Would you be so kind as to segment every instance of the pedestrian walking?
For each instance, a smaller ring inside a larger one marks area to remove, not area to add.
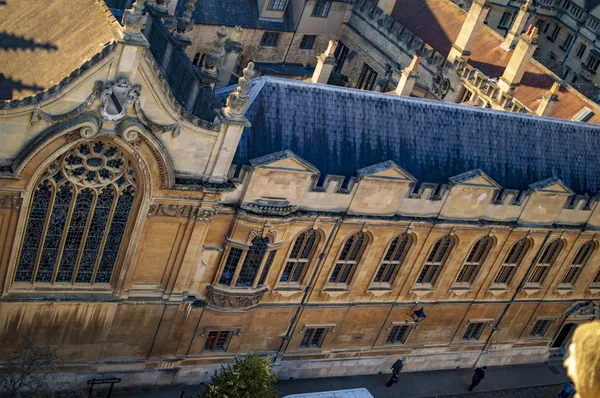
[[[483,368],[478,368],[476,369],[472,378],[472,382],[469,388],[468,387],[468,391],[472,391],[475,387],[479,385],[481,381],[485,378],[485,370],[488,368],[484,365]]]
[[[563,390],[560,392],[558,398],[569,398],[573,395],[575,391],[574,387],[572,383],[566,383],[564,386]]]
[[[387,381],[386,387],[391,387],[393,384],[398,383],[399,379],[399,373],[402,371],[403,367],[403,361],[399,359],[392,365],[391,369],[393,369],[393,371],[392,376],[388,382]]]

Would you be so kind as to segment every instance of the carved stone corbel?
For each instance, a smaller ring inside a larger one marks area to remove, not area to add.
[[[222,207],[222,205],[216,205],[216,206],[209,208],[197,208],[196,211],[195,217],[197,221],[210,221],[218,212]]]
[[[252,241],[255,237],[262,236],[263,232],[263,228],[251,228],[249,231],[248,239],[247,241],[248,243]]]

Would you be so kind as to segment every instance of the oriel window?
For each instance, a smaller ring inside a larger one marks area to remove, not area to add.
[[[133,207],[138,196],[137,179],[134,167],[119,147],[109,140],[95,140],[79,144],[48,166],[37,185],[30,205],[26,228],[14,282],[27,282],[35,284],[93,284],[110,282],[119,254]]]
[[[246,250],[235,247],[231,247],[226,255],[221,274],[218,280],[219,284],[237,288],[255,288],[263,286],[265,282],[277,251],[269,247],[270,242],[268,237],[257,237],[252,240],[249,248]]]

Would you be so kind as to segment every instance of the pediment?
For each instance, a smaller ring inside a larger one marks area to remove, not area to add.
[[[554,177],[548,179],[531,184],[530,187],[534,192],[543,192],[563,194],[569,195],[573,195],[574,193],[570,188],[559,179]]]
[[[502,188],[500,185],[484,172],[480,169],[476,169],[465,173],[460,174],[449,179],[452,184],[459,185],[464,185],[481,187],[485,187],[494,189],[498,189]]]
[[[378,178],[385,179],[406,181],[415,182],[416,180],[412,175],[405,170],[398,166],[395,162],[391,161],[388,161],[381,163],[358,170],[357,173],[358,176],[364,178]]]
[[[250,164],[255,168],[259,168],[300,172],[304,172],[318,174],[319,170],[312,164],[288,150],[278,152],[250,160]]]

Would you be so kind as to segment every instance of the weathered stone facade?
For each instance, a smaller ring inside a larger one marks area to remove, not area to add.
[[[405,371],[540,362],[562,351],[572,326],[599,317],[600,278],[598,240],[600,211],[596,197],[573,191],[557,177],[538,182],[521,192],[501,186],[481,170],[466,171],[444,183],[418,180],[396,163],[365,164],[352,179],[332,175],[321,179],[319,169],[288,150],[252,159],[240,169],[231,168],[242,135],[250,124],[244,113],[262,80],[250,87],[251,65],[224,105],[204,91],[188,91],[204,78],[179,57],[176,45],[186,39],[185,24],[167,35],[156,20],[149,33],[151,47],[139,33],[142,26],[128,26],[133,41],[117,35],[113,43],[63,83],[36,96],[1,102],[0,249],[0,358],[25,341],[54,346],[65,360],[62,377],[84,380],[104,375],[120,376],[127,387],[207,382],[215,368],[241,354],[254,351],[271,355],[280,378],[386,373],[397,358],[405,357]],[[332,92],[332,98],[356,96],[363,102],[376,101],[375,94],[299,83],[287,89],[300,97],[309,90]],[[513,114],[511,120],[535,121],[553,132],[559,122]],[[419,114],[425,102],[387,96]],[[592,127],[570,123],[573,134],[598,136]],[[422,307],[428,317],[417,324],[413,311]],[[174,68],[188,78],[175,87]],[[461,128],[448,125],[438,131],[445,135]],[[280,114],[281,130],[293,121]],[[487,112],[486,119],[495,120],[505,113]],[[478,114],[485,111],[464,107],[460,112]],[[96,11],[96,3],[87,1],[88,12]],[[349,113],[332,105],[331,114]],[[252,120],[259,125],[267,110]],[[137,21],[141,11],[131,10]],[[424,59],[425,68],[435,64]]]

